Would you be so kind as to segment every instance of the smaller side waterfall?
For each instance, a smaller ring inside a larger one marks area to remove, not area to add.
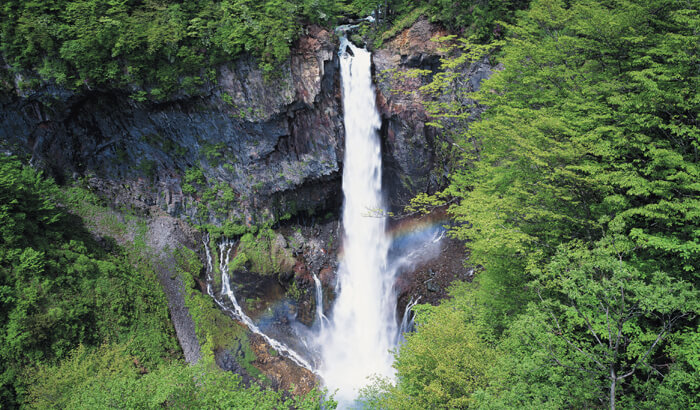
[[[409,303],[405,306],[403,317],[397,335],[397,344],[401,343],[405,340],[403,335],[408,332],[412,331],[414,323],[414,317],[412,312],[412,308],[420,301],[420,295],[416,300],[410,299]]]
[[[230,308],[217,298],[212,285],[214,271],[211,252],[209,248],[209,236],[204,238],[204,245],[207,258],[207,292],[222,309],[247,326],[250,331],[261,336],[266,342],[282,355],[290,359],[296,364],[313,372],[313,367],[303,358],[299,354],[282,343],[268,336],[258,328],[249,316],[247,316],[239,304],[230,286],[230,278],[228,272],[231,252],[235,244],[234,242],[227,240],[223,240],[219,245],[219,266],[221,273],[222,290],[221,291],[222,295],[226,295],[233,308]]]
[[[325,324],[324,322],[328,320],[324,314],[323,307],[323,291],[322,286],[320,280],[316,274],[313,274],[313,278],[315,287],[315,293],[316,313],[320,328],[320,332],[323,332]]]

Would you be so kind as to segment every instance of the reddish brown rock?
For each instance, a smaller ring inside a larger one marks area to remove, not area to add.
[[[289,359],[274,351],[261,336],[252,334],[249,339],[253,351],[256,357],[252,364],[264,374],[270,381],[274,389],[288,391],[291,389],[292,394],[299,395],[307,393],[315,387],[318,381],[315,375],[307,369],[299,367]]]
[[[375,83],[378,89],[377,104],[383,119],[382,131],[384,160],[383,183],[391,202],[390,206],[395,210],[402,208],[412,197],[421,192],[432,192],[440,188],[444,181],[444,174],[450,170],[437,169],[435,150],[438,130],[425,124],[431,120],[425,110],[423,102],[432,97],[421,92],[420,88],[430,82],[431,75],[410,76],[405,74],[417,69],[437,72],[440,68],[440,60],[445,54],[440,50],[441,44],[435,40],[449,34],[446,30],[421,18],[411,27],[402,31],[374,52],[373,59],[375,67]],[[475,64],[464,70],[463,80],[473,89],[477,89],[481,81],[491,74],[491,66],[486,59]],[[456,96],[444,96],[448,100],[454,100]],[[476,118],[480,112],[478,107],[474,113]]]

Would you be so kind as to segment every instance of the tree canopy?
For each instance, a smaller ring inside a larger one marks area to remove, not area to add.
[[[162,99],[177,91],[193,91],[208,81],[215,81],[217,67],[244,54],[253,56],[266,73],[273,76],[277,67],[289,57],[292,44],[304,31],[306,24],[317,23],[332,28],[342,16],[365,16],[378,11],[381,25],[374,30],[382,32],[412,13],[419,10],[415,18],[422,14],[455,30],[474,34],[485,41],[499,34],[498,20],[511,21],[515,11],[528,5],[526,0],[453,2],[438,0],[409,1],[405,0],[262,0],[196,0],[183,2],[178,0],[58,0],[42,1],[6,0],[0,7],[0,87],[9,89],[17,77],[22,88],[33,88],[46,80],[71,89],[118,88],[134,91],[138,98]]]
[[[15,70],[36,70],[43,80],[51,80],[68,88],[109,86],[113,87],[144,86],[154,98],[161,98],[177,89],[187,89],[214,79],[215,67],[244,53],[252,54],[268,72],[289,56],[289,47],[302,31],[302,23],[327,21],[335,17],[338,8],[332,0],[310,0],[299,2],[280,0],[253,1],[249,0],[144,1],[118,0],[68,0],[30,1],[8,0],[0,8],[0,51],[4,60]]]
[[[459,106],[439,105],[428,106],[459,147],[450,185],[441,195],[458,200],[449,210],[460,224],[452,234],[468,241],[471,263],[484,266],[466,293],[455,294],[454,299],[470,299],[478,308],[453,320],[455,328],[468,320],[481,326],[475,342],[487,342],[499,352],[497,362],[486,370],[488,382],[473,390],[468,407],[691,407],[699,402],[698,358],[691,353],[698,341],[698,273],[700,269],[700,165],[699,161],[700,75],[698,68],[700,9],[697,1],[667,1],[537,0],[507,28],[508,38],[495,55],[505,68],[483,83],[480,92],[464,95],[488,107],[479,121],[467,123],[468,112]],[[401,371],[406,354],[419,360],[410,343],[441,344],[429,325],[423,325],[397,355],[398,383],[393,389],[414,398],[410,375]],[[452,57],[427,91],[456,90],[453,74],[470,62]],[[468,370],[457,361],[446,361],[447,373]],[[479,47],[466,43],[461,49],[475,50]],[[424,384],[440,378],[432,375]]]

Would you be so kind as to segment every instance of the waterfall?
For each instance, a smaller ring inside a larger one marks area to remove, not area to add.
[[[312,274],[315,288],[316,314],[319,325],[313,332],[302,332],[299,336],[308,354],[320,359],[320,364],[314,368],[299,354],[287,346],[263,333],[241,308],[231,288],[228,267],[234,243],[227,241],[220,242],[218,251],[222,288],[218,296],[212,286],[214,269],[208,236],[204,241],[207,260],[207,291],[221,308],[243,323],[253,332],[260,335],[274,348],[300,366],[314,371],[339,403],[340,408],[352,407],[360,389],[369,383],[371,377],[393,378],[395,374],[391,350],[403,341],[403,332],[411,330],[413,322],[411,310],[418,300],[410,300],[398,325],[396,315],[397,297],[394,290],[395,277],[405,268],[435,255],[440,249],[440,243],[445,231],[442,227],[432,227],[414,238],[392,246],[392,241],[386,230],[385,206],[382,193],[382,170],[380,141],[377,132],[381,125],[371,73],[371,53],[355,46],[342,35],[340,53],[345,132],[345,153],[343,165],[342,187],[344,196],[342,220],[344,230],[343,243],[343,257],[338,268],[335,290],[336,296],[331,312],[324,314],[321,282],[316,274]]]
[[[397,335],[397,344],[404,342],[404,333],[412,331],[414,324],[414,317],[412,313],[412,309],[419,301],[421,297],[419,296],[415,301],[412,297],[405,308],[402,320]]]
[[[338,270],[339,290],[328,325],[319,336],[322,362],[319,372],[330,392],[337,391],[336,398],[343,407],[350,406],[357,394],[357,389],[367,384],[369,376],[393,377],[391,348],[395,346],[397,330],[396,317],[396,296],[393,290],[394,275],[387,267],[387,256],[391,241],[385,232],[386,219],[383,215],[384,206],[381,183],[381,148],[377,132],[381,124],[375,101],[375,93],[371,76],[371,55],[367,50],[356,47],[343,37],[341,41],[340,58],[342,80],[345,133],[345,152],[342,184],[344,196],[343,220],[344,234],[343,242],[344,254]]]
[[[208,242],[209,238],[207,234],[204,240],[204,244],[207,260],[207,292],[222,309],[247,326],[250,331],[261,336],[268,344],[282,355],[290,359],[296,364],[313,372],[313,367],[296,352],[282,343],[268,336],[258,328],[249,316],[247,316],[239,304],[230,286],[229,268],[230,256],[232,250],[235,243],[224,239],[219,245],[219,267],[221,272],[222,294],[227,296],[233,307],[232,309],[226,305],[216,297],[212,285],[214,272],[211,253]]]
[[[317,275],[313,273],[313,277],[315,288],[315,293],[316,313],[320,328],[320,332],[323,333],[325,329],[324,326],[324,322],[328,320],[324,314],[323,307],[323,292],[322,285]]]

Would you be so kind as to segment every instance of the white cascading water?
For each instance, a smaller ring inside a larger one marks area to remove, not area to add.
[[[397,335],[397,344],[404,342],[404,334],[412,330],[414,323],[414,318],[412,314],[412,309],[419,301],[421,297],[420,296],[415,300],[411,298],[405,308],[402,320]]]
[[[313,279],[315,287],[315,292],[316,314],[317,318],[320,328],[320,332],[323,333],[325,329],[325,324],[324,322],[328,320],[324,314],[323,307],[323,291],[321,282],[317,275],[313,273]]]
[[[344,196],[343,222],[344,232],[343,244],[344,254],[338,270],[339,291],[329,323],[318,337],[323,361],[319,372],[330,392],[337,392],[335,397],[341,407],[351,406],[358,393],[358,388],[367,385],[369,376],[393,377],[391,348],[395,346],[397,330],[395,309],[397,300],[393,290],[394,274],[387,269],[387,256],[391,241],[385,232],[386,219],[382,214],[384,207],[381,183],[381,149],[377,132],[381,124],[375,101],[375,94],[371,74],[371,55],[367,50],[356,47],[342,37],[340,57],[342,82],[345,131],[345,154],[342,184]]]
[[[212,284],[214,271],[211,254],[208,243],[208,235],[204,239],[204,243],[207,260],[207,292],[222,309],[228,312],[248,327],[250,331],[261,336],[274,349],[284,356],[287,357],[299,366],[307,369],[313,371],[313,367],[296,352],[282,343],[268,336],[260,330],[249,316],[247,316],[239,304],[230,286],[230,278],[228,273],[231,251],[235,243],[227,240],[222,241],[219,245],[219,267],[221,272],[222,294],[227,296],[233,307],[232,310],[216,298]]]

